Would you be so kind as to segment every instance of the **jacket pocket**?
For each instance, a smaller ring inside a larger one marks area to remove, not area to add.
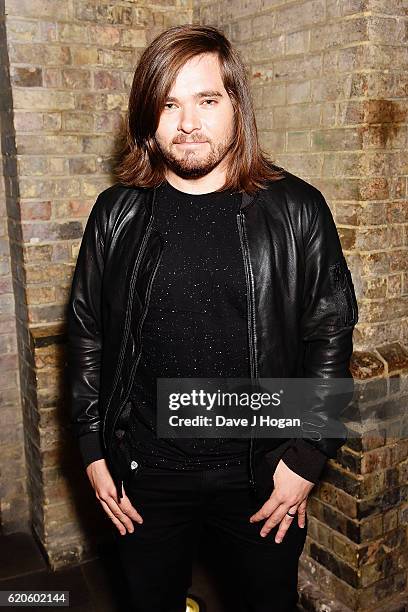
[[[126,439],[126,431],[118,429],[115,433],[111,447],[111,458],[113,462],[116,473],[125,481],[130,476],[134,475],[140,471],[141,463],[139,459],[136,455]]]
[[[350,326],[355,325],[358,321],[358,307],[351,275],[350,271],[347,266],[345,259],[329,266],[329,272],[330,282],[337,310],[339,324],[346,326]]]

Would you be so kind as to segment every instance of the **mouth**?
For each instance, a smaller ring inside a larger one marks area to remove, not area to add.
[[[197,146],[205,143],[207,141],[201,141],[197,142],[193,142],[175,143],[175,144],[179,146]]]

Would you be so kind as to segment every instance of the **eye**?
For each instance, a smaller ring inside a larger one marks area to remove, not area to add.
[[[204,100],[204,103],[208,103],[207,102],[216,104],[217,103],[216,100],[206,99],[208,100]],[[210,105],[212,105],[211,103]]]
[[[164,106],[165,108],[170,106],[174,106],[174,103],[165,103]]]

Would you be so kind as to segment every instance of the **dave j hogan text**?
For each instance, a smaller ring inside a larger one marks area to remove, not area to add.
[[[192,417],[181,417],[177,415],[171,415],[169,418],[169,425],[172,427],[219,427],[244,428],[256,426],[280,428],[291,427],[300,427],[301,420],[296,418],[275,418],[268,415],[263,415],[253,414],[251,420],[245,417],[229,418],[222,415],[217,415],[213,417],[199,415]]]

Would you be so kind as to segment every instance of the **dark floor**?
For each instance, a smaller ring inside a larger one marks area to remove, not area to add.
[[[48,569],[46,563],[33,538],[28,533],[17,533],[0,537],[0,591],[11,590],[62,590],[69,591],[70,599],[69,609],[79,612],[128,612],[126,601],[126,586],[122,581],[120,572],[111,552],[113,546],[108,542],[104,543],[98,559],[53,572]],[[189,593],[196,595],[203,603],[204,612],[226,612],[223,594],[219,592],[214,577],[209,576],[198,559],[193,570],[193,583]],[[227,611],[239,612],[239,602],[235,602]],[[46,607],[47,610],[61,609],[61,607]]]

